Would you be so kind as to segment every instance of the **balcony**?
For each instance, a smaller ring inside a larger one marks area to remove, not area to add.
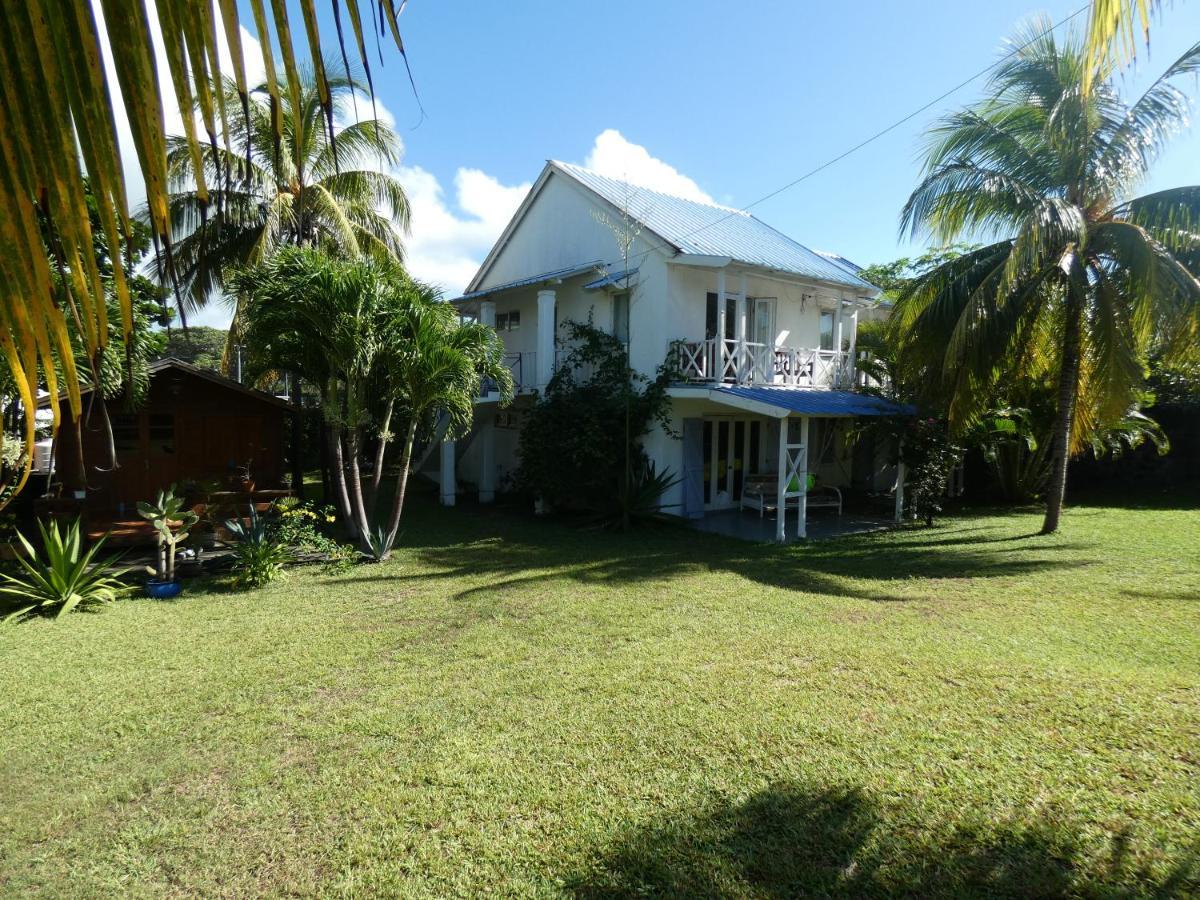
[[[715,338],[700,341],[675,341],[671,345],[684,380],[690,382],[788,386],[848,390],[854,386],[856,381],[850,353],[842,351],[800,348]]]

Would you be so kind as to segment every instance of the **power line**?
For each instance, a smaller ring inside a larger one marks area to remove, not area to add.
[[[687,239],[736,215],[742,214],[803,182],[860,150],[916,117],[1015,56],[1036,42],[1079,16],[1090,8],[1090,4],[1085,4],[995,61],[916,109],[839,154],[780,187],[773,190],[743,207],[734,210],[683,235],[681,239]],[[661,247],[652,247],[638,254],[637,259],[641,259],[658,249],[665,249],[669,246],[665,244]]]

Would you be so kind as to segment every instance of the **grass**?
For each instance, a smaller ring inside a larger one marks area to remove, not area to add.
[[[1200,891],[1200,554],[1200,514],[1194,509],[1073,508],[1059,537],[1038,538],[1036,513],[963,516],[941,526],[777,550],[667,528],[626,536],[573,532],[495,511],[446,510],[418,501],[405,527],[404,549],[392,563],[328,577],[311,570],[245,595],[193,586],[178,602],[131,601],[105,612],[0,631],[0,891],[8,896],[334,894],[458,895],[925,896],[1168,896]]]

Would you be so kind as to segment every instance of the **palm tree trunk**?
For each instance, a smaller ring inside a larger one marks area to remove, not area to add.
[[[389,399],[384,419],[381,426],[379,443],[376,452],[372,477],[369,493],[369,513],[373,518],[376,508],[387,446],[389,439],[390,425],[394,408],[394,401]]]
[[[1041,534],[1052,534],[1058,530],[1065,495],[1071,436],[1079,377],[1080,361],[1082,299],[1073,286],[1068,293],[1062,345],[1057,404],[1057,415],[1052,440],[1051,472],[1047,492],[1047,508]]]
[[[393,507],[385,552],[389,552],[395,541],[405,499],[417,424],[417,419],[415,415],[411,418],[407,431],[401,461]]]
[[[351,505],[346,483],[340,426],[334,425],[329,430],[329,442],[331,457],[331,473],[333,481],[335,502],[352,539],[357,540],[361,533]]]
[[[350,475],[349,484],[349,491],[350,499],[360,532],[364,538],[370,534],[370,525],[366,514],[359,461],[360,449],[360,430],[356,427],[348,431],[346,439]]]

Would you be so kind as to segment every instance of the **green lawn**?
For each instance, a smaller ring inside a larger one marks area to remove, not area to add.
[[[1060,537],[1036,538],[1036,513],[954,518],[945,525],[782,550],[729,542],[668,527],[628,536],[575,532],[498,512],[444,511],[420,501],[405,526],[404,550],[394,562],[333,577],[298,569],[282,584],[246,595],[194,588],[178,602],[131,601],[105,612],[0,631],[0,889],[5,895],[500,894],[769,896],[817,895],[1189,895],[1200,885],[1200,511],[1072,508]]]

